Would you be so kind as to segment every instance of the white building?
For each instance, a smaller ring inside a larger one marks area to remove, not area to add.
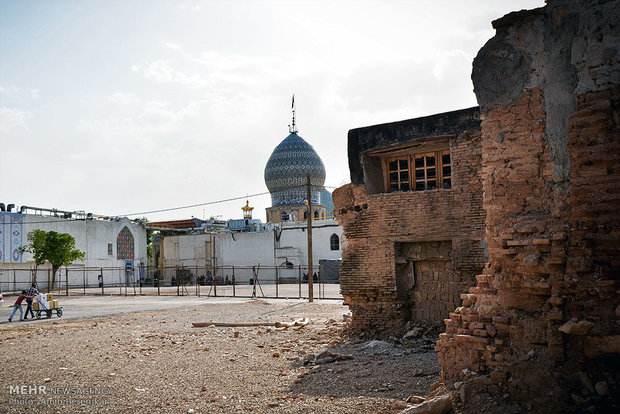
[[[73,212],[22,206],[18,212],[0,211],[0,283],[19,281],[23,284],[29,282],[31,276],[28,269],[36,266],[31,253],[19,254],[19,248],[26,245],[28,233],[36,229],[70,234],[75,240],[75,247],[85,253],[85,259],[72,264],[71,268],[95,269],[127,268],[137,269],[147,264],[146,231],[144,223],[126,218],[98,216],[81,212]],[[45,275],[51,264],[47,263],[39,267],[39,275]],[[89,284],[97,283],[97,273],[89,271]],[[41,283],[47,278],[38,276],[37,280]],[[6,210],[5,205],[0,205],[0,210]]]
[[[279,268],[278,275],[279,279],[298,279],[300,266],[304,267],[308,265],[308,252],[306,222],[283,222],[276,225],[268,226],[266,230],[243,232],[231,231],[215,233],[169,235],[162,237],[161,248],[163,260],[162,265],[166,268],[186,268],[194,276],[202,274],[206,267],[216,266],[232,279],[231,268],[235,266],[235,280],[239,282],[247,282],[253,277],[252,266],[262,266],[261,275],[268,279],[275,278],[275,268]],[[320,262],[325,260],[336,261],[341,259],[341,245],[342,229],[334,219],[313,220],[313,268],[318,272]]]

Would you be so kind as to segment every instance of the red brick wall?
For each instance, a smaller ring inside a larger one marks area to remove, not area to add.
[[[552,1],[543,9],[509,15],[494,24],[499,33],[481,50],[474,64],[474,84],[482,110],[482,174],[489,261],[474,287],[462,296],[464,305],[452,311],[436,347],[446,382],[465,381],[462,390],[471,389],[508,394],[512,399],[528,401],[537,412],[563,412],[589,408],[600,413],[614,406],[613,397],[592,393],[582,384],[604,382],[617,395],[615,382],[609,382],[608,368],[619,362],[620,342],[618,295],[620,268],[620,114],[620,88],[614,75],[620,68],[618,57],[618,2],[586,2],[582,4]],[[475,377],[462,371],[466,369],[476,371]],[[522,87],[515,89],[515,77]]]
[[[350,184],[335,190],[333,194],[336,217],[344,229],[343,258],[340,275],[341,290],[353,313],[352,329],[378,337],[401,333],[407,320],[407,312],[403,310],[397,296],[395,262],[395,243],[402,243],[436,241],[450,241],[452,245],[451,259],[453,268],[459,283],[442,283],[444,306],[431,306],[429,302],[417,307],[417,312],[432,312],[433,319],[441,321],[454,306],[454,299],[458,299],[465,286],[472,285],[476,274],[480,272],[486,260],[483,244],[484,214],[482,207],[482,185],[479,175],[481,160],[480,133],[475,130],[462,133],[450,142],[453,170],[453,188],[449,190],[367,194],[364,186]],[[435,315],[438,308],[444,309],[443,315]]]

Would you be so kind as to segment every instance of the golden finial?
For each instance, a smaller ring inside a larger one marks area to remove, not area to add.
[[[244,218],[249,219],[253,218],[252,217],[252,209],[253,211],[254,207],[249,206],[249,200],[246,200],[246,205],[242,207],[243,213]]]

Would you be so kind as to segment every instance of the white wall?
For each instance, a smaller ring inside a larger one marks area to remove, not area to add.
[[[260,264],[269,267],[274,267],[274,234],[271,230],[262,232],[248,232],[181,235],[163,237],[164,266],[170,267],[183,266],[191,270],[197,266],[202,267],[211,265],[210,256],[212,252],[209,244],[212,239],[215,247],[216,266],[235,266],[240,268],[235,270],[235,278],[239,281],[248,281],[252,276],[251,266]],[[232,279],[232,271],[225,271],[224,277],[228,273]],[[199,270],[199,274],[205,273]]]
[[[218,254],[218,265],[252,266],[259,264],[265,266],[274,266],[274,235],[273,231],[267,231],[263,232],[253,232],[218,234],[216,237],[216,244],[219,249]]]
[[[274,262],[274,231],[265,231],[263,232],[251,232],[222,234],[216,236],[216,245],[219,250],[218,259],[218,265],[229,266],[236,266],[235,273],[235,277],[236,281],[243,282],[249,281],[253,276],[253,272],[250,266],[259,266],[263,269],[258,268],[259,279],[264,280],[271,279],[275,279]],[[224,274],[227,274],[231,277],[230,271],[224,269]]]
[[[203,267],[211,263],[206,256],[212,253],[208,246],[212,236],[214,241],[216,262],[217,266],[235,266],[235,279],[240,282],[245,282],[254,276],[250,267],[261,264],[259,276],[262,280],[275,280],[274,267],[280,267],[280,277],[298,277],[298,270],[285,269],[283,265],[287,260],[295,266],[307,264],[307,234],[305,221],[294,223],[281,223],[281,228],[275,231],[221,233],[169,236],[163,237],[164,266],[169,267],[183,266],[190,269],[196,266]],[[340,259],[342,250],[330,250],[330,238],[334,233],[341,239],[343,231],[334,219],[313,220],[313,263],[318,272],[319,259]],[[220,270],[219,276],[232,278],[231,269]],[[279,241],[276,241],[276,233],[280,234]]]
[[[22,231],[22,245],[27,244],[27,234],[36,229],[69,234],[75,238],[76,248],[85,253],[85,259],[71,264],[68,278],[71,286],[81,285],[98,286],[98,268],[124,268],[126,260],[117,258],[117,237],[121,230],[126,226],[132,234],[134,239],[134,256],[133,265],[135,270],[142,264],[146,265],[147,261],[146,240],[146,230],[140,223],[136,223],[126,218],[122,218],[118,220],[77,220],[28,214],[22,216],[23,220]],[[34,261],[31,253],[23,253],[20,262],[0,262],[0,285],[7,289],[14,285],[14,280],[21,289],[28,286],[31,279],[29,268],[34,267]],[[124,282],[126,272],[108,269],[103,272],[105,284]],[[47,288],[48,270],[52,266],[47,263],[39,267],[37,278],[40,287]],[[61,275],[57,275],[57,281],[64,286],[67,276],[64,270]],[[108,255],[108,244],[112,244],[112,254]],[[132,277],[138,277],[139,273],[135,272]],[[7,230],[5,225],[3,231]]]
[[[137,266],[141,262],[146,264],[146,230],[142,225],[125,218],[116,221],[100,220],[76,220],[28,214],[24,215],[23,234],[23,245],[27,243],[26,237],[28,233],[36,229],[69,234],[75,238],[76,248],[85,253],[85,260],[76,262],[74,266],[95,267],[125,267],[125,260],[117,259],[117,236],[126,225],[134,237],[134,265]],[[22,263],[1,264],[4,269],[28,267],[35,264],[31,253],[25,253],[22,257]],[[112,244],[112,254],[108,256],[108,244]]]
[[[197,234],[187,235],[167,236],[162,238],[163,249],[164,267],[175,266],[179,266],[190,267],[210,265],[211,256],[210,239],[210,234]]]
[[[330,238],[332,234],[336,234],[341,241],[343,230],[334,219],[325,219],[323,220],[312,220],[313,231],[312,235],[313,241],[313,265],[318,268],[319,259],[341,259],[342,253],[342,249],[334,250],[330,250]],[[295,265],[307,265],[307,235],[305,222],[299,222],[295,223],[282,223],[282,231],[279,242],[279,259],[276,265],[281,265],[284,260],[281,256],[286,254],[293,249],[298,251],[299,256],[293,259],[287,256],[288,260]]]

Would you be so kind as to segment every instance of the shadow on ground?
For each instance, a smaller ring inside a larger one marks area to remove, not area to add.
[[[288,391],[293,393],[339,397],[359,397],[359,396],[405,400],[412,394],[426,396],[431,385],[439,380],[440,367],[435,352],[422,350],[414,351],[385,341],[371,341],[362,343],[345,342],[328,350],[335,355],[341,355],[340,359],[332,362],[315,364],[312,357],[305,359],[307,371],[298,378]]]

